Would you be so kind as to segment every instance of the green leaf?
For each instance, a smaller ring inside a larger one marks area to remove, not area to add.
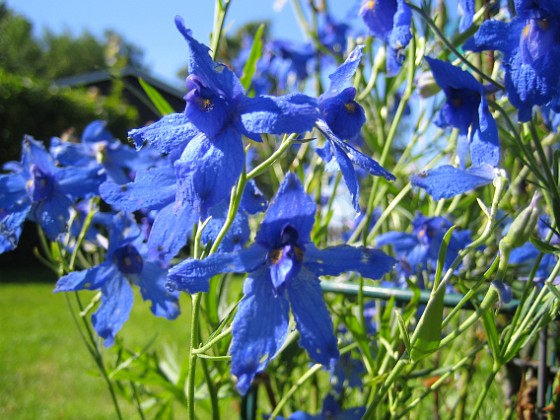
[[[263,43],[262,40],[264,29],[264,25],[260,25],[255,35],[249,57],[243,69],[243,73],[240,79],[242,86],[247,90],[249,89],[252,79],[256,70],[256,66],[258,61],[262,55],[262,47]]]
[[[537,248],[540,252],[548,254],[560,254],[560,248],[552,245],[548,243],[533,237],[533,238],[530,239],[532,244]]]
[[[414,362],[418,361],[428,356],[437,350],[441,341],[441,336],[446,285],[440,283],[447,250],[455,226],[452,226],[446,233],[441,244],[439,252],[433,289],[429,300],[411,340],[410,358]]]
[[[405,324],[403,319],[401,315],[397,310],[395,314],[397,320],[397,324],[399,329],[400,334],[404,342],[406,349],[406,350],[409,354],[411,350],[411,344],[409,335]]]
[[[482,318],[483,324],[487,337],[489,346],[491,350],[495,360],[499,362],[501,358],[500,355],[500,345],[498,331],[496,325],[494,316],[492,312],[488,310],[484,312]]]
[[[410,359],[414,362],[418,361],[433,353],[438,349],[441,340],[441,336],[445,291],[445,287],[440,287],[435,290],[433,290],[425,310],[416,328],[411,341]]]
[[[175,112],[171,105],[167,102],[159,92],[141,78],[138,78],[139,82],[144,91],[147,95],[160,114],[163,116],[171,114]]]

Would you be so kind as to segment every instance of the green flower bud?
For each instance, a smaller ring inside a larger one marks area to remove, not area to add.
[[[423,98],[428,98],[438,93],[441,89],[434,79],[432,72],[427,71],[420,74],[416,80],[416,84],[419,95]]]
[[[504,238],[500,242],[499,246],[501,251],[509,255],[509,251],[522,245],[528,241],[536,228],[539,218],[539,212],[540,214],[538,203],[540,199],[540,195],[536,192],[527,208],[521,211],[512,223],[509,230]]]

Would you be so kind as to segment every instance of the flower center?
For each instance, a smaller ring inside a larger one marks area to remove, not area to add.
[[[37,165],[33,164],[30,167],[31,178],[27,181],[26,186],[26,190],[29,196],[33,202],[36,202],[44,200],[50,196],[52,192],[53,188],[53,182],[52,177],[44,173]]]
[[[280,288],[283,284],[289,281],[298,274],[302,264],[304,255],[304,248],[298,244],[298,234],[296,229],[292,225],[288,224],[282,229],[281,236],[281,241],[280,246],[271,250],[267,256],[267,262],[270,268],[271,277],[273,284],[276,289]]]
[[[212,138],[219,134],[230,119],[232,108],[222,92],[217,92],[208,87],[201,78],[195,75],[189,75],[187,79],[187,88],[190,89],[185,97],[187,104],[185,114],[196,127],[210,138]]]
[[[136,248],[132,245],[128,244],[116,250],[115,255],[117,260],[117,264],[120,271],[125,274],[141,274],[143,267],[143,260]]]

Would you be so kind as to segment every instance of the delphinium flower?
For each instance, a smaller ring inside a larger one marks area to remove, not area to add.
[[[307,79],[309,75],[312,61],[315,57],[315,51],[313,47],[310,43],[297,43],[292,41],[282,40],[272,40],[267,46],[270,56],[268,70],[278,85],[278,90],[286,90],[292,86]]]
[[[399,70],[404,60],[405,49],[412,37],[410,29],[412,16],[410,8],[406,4],[404,0],[363,0],[359,13],[366,25],[373,35],[388,44],[386,63],[388,75],[395,75]]]
[[[211,59],[208,48],[194,39],[178,16],[176,25],[187,42],[190,52],[188,66],[186,108],[184,113],[167,115],[149,127],[132,130],[129,134],[139,148],[146,141],[163,153],[169,153],[172,157],[178,182],[178,206],[192,205],[204,219],[211,207],[230,197],[230,192],[242,171],[244,163],[243,135],[255,141],[261,141],[260,133],[272,134],[301,133],[311,129],[317,117],[315,100],[299,93],[280,97],[265,96],[247,97],[236,75],[225,65],[216,63]]]
[[[434,273],[437,262],[440,248],[444,236],[452,224],[449,220],[443,217],[427,217],[418,213],[412,222],[413,232],[409,233],[396,231],[391,231],[378,236],[375,243],[379,246],[392,245],[395,253],[399,260],[398,269],[402,276],[400,282],[404,284],[411,275],[417,275],[424,270]],[[446,254],[445,267],[449,266],[457,256],[459,251],[471,242],[469,230],[455,230],[452,234]]]
[[[347,47],[347,38],[350,27],[348,24],[342,22],[338,22],[328,13],[326,12],[321,15],[323,18],[320,26],[318,29],[318,36],[319,42],[333,54],[338,57],[342,57]]]
[[[356,90],[353,86],[345,87],[350,81],[357,69],[361,59],[363,46],[357,46],[349,55],[343,64],[336,69],[329,77],[330,83],[328,90],[319,97],[318,103],[322,118],[317,121],[316,126],[325,136],[327,143],[325,148],[318,150],[322,159],[329,163],[334,158],[343,175],[346,184],[350,191],[355,211],[360,213],[359,198],[359,183],[353,164],[357,165],[372,175],[381,176],[389,180],[395,180],[394,176],[382,167],[379,163],[360,152],[342,139],[354,139],[360,132],[362,127],[366,120],[363,108],[355,100]]]
[[[503,53],[503,68],[505,72],[505,85],[510,102],[518,109],[518,117],[520,121],[525,122],[531,119],[533,106],[551,105],[557,113],[560,109],[558,99],[560,92],[560,4],[556,1],[515,0],[516,16],[509,22],[490,20],[483,23],[474,37],[468,40],[465,45],[465,49],[477,52],[488,50],[497,50]]]
[[[459,8],[460,17],[459,30],[462,32],[466,31],[472,24],[475,10],[475,0],[459,0],[458,4]]]
[[[411,180],[412,184],[424,188],[434,199],[449,198],[472,189],[491,183],[498,173],[497,169],[500,159],[500,152],[497,126],[487,104],[483,86],[469,73],[449,63],[428,57],[424,57],[429,65],[435,80],[442,89],[446,96],[446,100],[438,114],[436,124],[443,128],[452,127],[459,131],[457,150],[457,155],[459,159],[459,168],[450,165],[446,165],[412,176]]]
[[[117,213],[114,217],[109,236],[109,243],[104,262],[85,270],[72,272],[60,278],[56,284],[54,292],[64,292],[82,290],[100,290],[101,294],[100,306],[92,316],[92,324],[98,335],[104,339],[104,344],[107,348],[112,345],[117,334],[129,317],[133,302],[134,295],[131,285],[137,285],[140,289],[143,299],[151,301],[151,310],[154,315],[171,319],[176,318],[179,314],[178,295],[165,289],[166,270],[162,268],[160,262],[147,259],[142,246],[143,237],[134,219],[125,213]]]
[[[27,135],[22,142],[22,154],[21,165],[11,165],[13,172],[0,176],[0,253],[14,249],[18,243],[24,221],[27,219],[39,224],[46,235],[51,240],[56,240],[58,236],[65,231],[69,217],[69,210],[72,204],[79,199],[93,196],[97,193],[99,185],[104,180],[105,175],[99,173],[98,168],[66,167],[57,167],[52,157],[41,142],[35,140]]]
[[[192,232],[193,227],[199,219],[196,209],[190,205],[178,206],[176,201],[177,189],[177,183],[176,174],[172,166],[168,165],[139,171],[133,182],[121,185],[108,181],[100,186],[100,196],[115,209],[125,211],[151,211],[153,219],[147,243],[149,255],[153,258],[157,258],[168,265],[171,260],[186,244]],[[232,226],[220,246],[227,248],[229,244],[244,243],[249,237],[249,230],[247,218],[244,214],[246,210],[251,214],[265,210],[265,200],[251,181],[245,190],[242,199],[241,206],[242,210],[235,218]],[[227,208],[226,201],[209,210],[209,214],[212,218],[205,232],[203,240],[208,241],[213,240],[223,225]]]
[[[309,239],[315,216],[316,206],[294,174],[289,173],[281,185],[275,198],[269,206],[253,244],[249,247],[233,253],[216,253],[203,260],[188,259],[169,270],[168,287],[193,293],[208,291],[209,279],[218,273],[239,272],[249,273],[243,288],[244,297],[240,302],[233,323],[231,352],[232,360],[231,372],[237,377],[237,389],[244,395],[256,374],[264,370],[268,364],[277,354],[285,340],[289,329],[289,309],[291,308],[300,336],[300,344],[315,362],[331,367],[338,358],[339,354],[330,316],[323,298],[318,277],[324,275],[335,276],[348,271],[353,271],[369,278],[379,278],[393,268],[395,260],[379,250],[342,245],[321,249],[316,248]]]
[[[51,139],[49,151],[58,162],[66,167],[71,165],[88,167],[99,166],[103,168],[109,178],[118,183],[125,183],[130,181],[129,172],[134,168],[136,163],[139,159],[139,154],[132,148],[115,139],[108,129],[106,121],[96,120],[87,125],[82,135],[80,143],[75,143],[68,141],[64,141],[59,138],[55,137]]]

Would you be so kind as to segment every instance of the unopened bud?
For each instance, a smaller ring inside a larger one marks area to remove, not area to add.
[[[427,71],[420,74],[416,80],[416,84],[419,95],[423,98],[428,98],[438,93],[441,89],[439,85],[436,82],[431,71]]]
[[[539,218],[539,208],[538,203],[540,199],[540,195],[536,192],[527,208],[521,211],[512,223],[505,237],[500,242],[500,251],[504,251],[508,253],[514,248],[519,247],[528,241],[536,228]]]

